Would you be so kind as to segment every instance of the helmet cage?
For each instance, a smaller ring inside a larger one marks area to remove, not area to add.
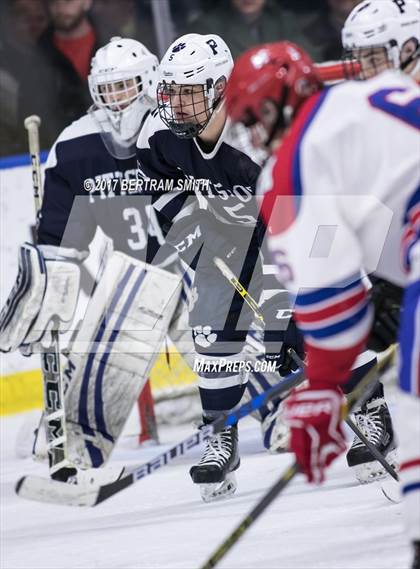
[[[131,77],[127,77],[127,71],[123,74],[117,71],[115,72],[108,72],[91,74],[88,79],[91,96],[96,107],[104,111],[111,123],[113,128],[123,139],[130,138],[138,133],[138,128],[133,128],[144,113],[153,108],[154,104],[153,99],[149,96],[144,88],[144,83],[141,75],[134,75]]]
[[[134,75],[127,78],[127,73],[123,74],[120,72],[105,72],[103,73],[97,73],[89,75],[89,85],[92,98],[97,107],[113,113],[119,113],[123,111],[135,101],[144,98],[144,102],[153,106],[153,100],[143,92],[143,80],[141,75]]]
[[[157,97],[159,116],[164,123],[178,138],[189,139],[198,136],[207,126],[211,118],[212,114],[221,98],[215,99],[215,93],[214,84],[212,79],[208,79],[206,84],[180,84],[173,82],[167,82],[164,80],[159,83],[157,89]]]

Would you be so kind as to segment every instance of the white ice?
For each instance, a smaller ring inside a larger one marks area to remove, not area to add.
[[[262,449],[258,425],[250,419],[240,423],[240,434],[242,463],[237,475],[238,489],[233,499],[207,504],[202,503],[198,491],[189,480],[188,469],[201,452],[196,448],[182,459],[172,463],[95,508],[87,509],[40,504],[23,500],[14,494],[14,484],[21,475],[31,473],[46,473],[46,466],[15,457],[15,436],[25,415],[1,419],[1,459],[2,467],[1,490],[1,567],[5,569],[53,568],[57,569],[198,568],[291,462],[290,455],[272,456]],[[249,530],[220,564],[220,568],[333,569],[402,569],[409,566],[410,551],[403,532],[401,506],[390,503],[382,494],[379,483],[359,486],[345,463],[345,458],[340,458],[330,470],[327,483],[321,487],[309,487],[300,475]],[[139,450],[125,437],[116,451],[112,461],[135,464],[149,459],[163,450],[164,445]],[[192,426],[161,429],[161,439],[166,443],[174,443],[192,432]]]

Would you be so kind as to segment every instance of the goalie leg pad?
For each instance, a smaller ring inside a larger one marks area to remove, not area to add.
[[[114,252],[89,304],[81,327],[72,346],[69,361],[73,368],[66,393],[66,409],[69,455],[74,462],[84,467],[98,467],[106,462],[158,355],[179,297],[181,285],[179,277],[166,271],[137,261],[120,252]]]

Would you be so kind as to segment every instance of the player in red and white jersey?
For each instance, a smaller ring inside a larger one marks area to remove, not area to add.
[[[405,285],[404,315],[400,335],[402,347],[401,389],[411,395],[401,404],[400,413],[407,424],[401,431],[402,479],[411,539],[418,544],[420,537],[420,509],[415,505],[420,496],[420,457],[417,443],[420,435],[419,415],[420,287],[419,226],[420,146],[420,90],[412,78],[394,71],[387,71],[368,81],[346,83],[324,90],[310,59],[297,45],[282,42],[253,48],[238,59],[227,88],[227,105],[231,118],[249,128],[254,141],[272,152],[260,178],[261,213],[269,229],[269,247],[279,268],[280,278],[295,296],[295,317],[304,335],[308,359],[309,387],[293,394],[288,403],[288,420],[291,427],[291,446],[302,469],[310,481],[321,483],[326,468],[346,447],[341,422],[342,385],[349,377],[352,364],[364,347],[372,325],[372,308],[363,275],[372,273],[396,285]],[[405,244],[406,274],[401,264],[400,243]],[[404,478],[404,466],[409,463],[410,478]]]

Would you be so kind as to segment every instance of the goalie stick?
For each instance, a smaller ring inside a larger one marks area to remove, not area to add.
[[[44,419],[46,423],[47,447],[50,476],[57,480],[66,480],[77,472],[75,468],[71,466],[67,458],[67,443],[65,423],[63,385],[61,373],[58,328],[58,322],[54,321],[51,336],[51,344],[46,348],[42,347],[41,358],[41,368],[43,380],[44,402]],[[37,228],[43,198],[40,162],[39,129],[42,120],[36,114],[25,118],[24,125],[28,133],[29,150],[31,158],[33,193]]]
[[[104,501],[168,464],[178,457],[183,455],[191,449],[207,440],[213,435],[228,426],[234,425],[242,418],[264,405],[273,398],[286,393],[298,385],[305,379],[303,369],[289,375],[276,385],[258,395],[226,416],[222,416],[212,423],[205,426],[148,462],[136,467],[120,479],[108,484],[94,486],[70,484],[36,476],[25,476],[16,483],[16,493],[21,497],[32,500],[72,506],[94,506]]]
[[[287,486],[299,471],[298,463],[294,462],[269,489],[252,509],[208,559],[199,569],[212,569],[218,564],[239,540],[247,530],[260,516],[275,499]],[[381,360],[377,362],[376,366],[372,367],[362,379],[351,393],[347,397],[347,403],[343,406],[342,413],[343,419],[346,418],[357,405],[362,405],[369,397],[374,387],[373,382],[379,372],[391,363],[395,353],[396,345],[393,345],[384,352]]]

